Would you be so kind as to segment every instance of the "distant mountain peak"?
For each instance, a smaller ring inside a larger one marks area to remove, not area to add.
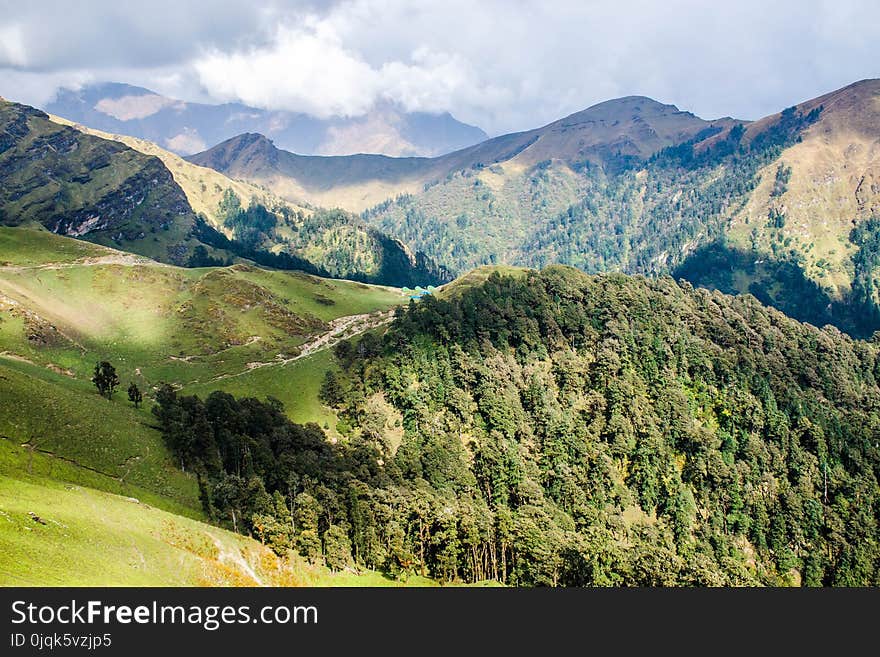
[[[335,117],[320,119],[303,113],[253,108],[239,103],[209,104],[187,102],[168,97],[146,88],[115,82],[89,84],[78,89],[62,89],[46,109],[51,113],[102,131],[146,139],[182,155],[191,155],[242,133],[260,133],[271,137],[281,149],[304,154],[342,155],[361,153],[373,153],[397,156],[434,156],[454,151],[484,140],[487,136],[481,129],[459,122],[448,113],[408,112],[391,101],[380,102],[368,113],[359,117]]]

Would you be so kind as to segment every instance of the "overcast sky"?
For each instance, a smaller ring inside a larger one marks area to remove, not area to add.
[[[218,101],[237,100],[260,107],[303,111],[320,116],[364,114],[378,100],[393,100],[410,110],[445,111],[492,134],[535,127],[609,98],[637,94],[678,105],[708,119],[726,115],[754,119],[863,78],[880,76],[880,2],[876,0],[830,0],[709,2],[693,0],[442,0],[417,2],[400,0],[353,0],[344,2],[236,0],[152,0],[133,9],[118,0],[0,0],[0,96],[37,105],[45,103],[61,85],[72,86],[92,81],[126,81],[186,100]]]

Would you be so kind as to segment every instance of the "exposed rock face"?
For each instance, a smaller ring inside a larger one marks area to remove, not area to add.
[[[55,233],[117,243],[142,240],[150,233],[168,230],[178,219],[191,224],[195,218],[184,193],[163,163],[157,158],[139,153],[118,142],[98,138],[52,122],[45,113],[26,106],[4,102],[0,106],[0,221],[8,225],[36,221]]]

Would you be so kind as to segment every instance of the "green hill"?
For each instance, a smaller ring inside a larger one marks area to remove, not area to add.
[[[396,285],[432,284],[447,280],[448,274],[425,257],[347,213],[314,210],[287,203],[254,186],[230,180],[219,173],[192,164],[145,141],[92,131],[26,106],[0,100],[0,225],[42,225],[50,231],[125,250],[170,264],[196,266],[251,261],[287,270],[302,270],[313,274]]]
[[[832,327],[821,330],[797,322],[747,296],[736,298],[670,280],[610,275],[591,276],[558,265],[541,271],[479,271],[408,307],[383,335],[372,331],[334,348],[334,363],[323,362],[319,398],[338,415],[335,437],[315,425],[292,424],[274,404],[203,391],[162,392],[158,420],[168,443],[188,468],[203,470],[213,516],[254,528],[274,547],[294,545],[304,553],[322,551],[327,559],[396,574],[409,571],[446,581],[496,580],[517,585],[876,585],[880,580],[878,502],[880,458],[875,439],[880,429],[880,353],[876,344],[853,340]],[[290,509],[297,509],[296,530],[290,531]],[[187,438],[199,426],[199,446]]]
[[[134,408],[126,399],[126,389],[132,381],[144,392],[149,407],[153,387],[162,382],[213,389],[233,386],[236,392],[265,396],[259,378],[265,367],[295,368],[301,356],[333,345],[341,336],[387,320],[382,313],[406,299],[398,290],[239,265],[215,269],[186,269],[167,266],[99,246],[24,228],[0,228],[0,367],[4,392],[0,405],[0,434],[17,444],[28,444],[196,509],[199,505],[194,480],[182,474],[169,459],[148,410]],[[333,415],[301,395],[306,379],[286,379],[277,397],[290,403],[297,419],[335,423]],[[122,382],[112,402],[100,398],[90,380],[96,361],[112,361]],[[313,400],[319,383],[311,383]],[[252,387],[242,386],[254,378]]]
[[[877,585],[880,581],[880,450],[880,353],[876,344],[853,340],[832,327],[821,330],[790,319],[750,297],[729,297],[668,279],[586,274],[558,266],[509,276],[491,272],[481,285],[472,279],[410,307],[379,340],[369,334],[335,350],[339,369],[325,378],[320,396],[338,412],[344,441],[329,445],[312,429],[288,425],[269,408],[256,408],[248,400],[165,398],[164,417],[210,415],[205,451],[185,454],[210,472],[217,514],[239,508],[226,491],[241,461],[227,428],[260,416],[248,436],[265,456],[249,469],[272,494],[297,481],[298,502],[315,509],[319,531],[343,535],[356,562],[394,572],[406,564],[441,580],[495,579],[519,585]],[[180,427],[163,420],[163,431],[173,439]]]
[[[20,228],[0,228],[0,299],[0,307],[4,310],[0,327],[0,352],[60,372],[72,381],[88,382],[96,360],[112,359],[124,381],[134,381],[145,389],[162,380],[185,386],[247,371],[259,363],[288,361],[297,357],[317,339],[337,340],[343,318],[352,317],[356,326],[382,320],[378,314],[406,300],[399,290],[353,282],[324,279],[301,273],[267,270],[241,264],[223,268],[177,268],[46,233]]]

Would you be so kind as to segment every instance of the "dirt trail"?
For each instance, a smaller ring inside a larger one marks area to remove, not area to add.
[[[227,549],[225,545],[213,534],[208,533],[215,545],[218,551],[218,560],[222,563],[231,563],[238,567],[261,588],[267,586],[256,573],[248,562],[244,558],[239,551]]]
[[[245,370],[234,374],[223,374],[209,380],[210,382],[240,376],[256,369],[264,367],[283,365],[302,359],[324,349],[331,348],[342,340],[389,323],[393,320],[394,310],[387,311],[339,317],[329,322],[329,330],[301,346],[298,354],[290,358],[279,357],[272,361],[247,363]]]
[[[68,262],[45,263],[37,265],[6,265],[0,266],[0,272],[16,272],[38,270],[56,270],[87,266],[116,265],[134,266],[138,265],[167,266],[163,263],[159,263],[148,258],[131,254],[122,253],[96,257],[88,257]]]

